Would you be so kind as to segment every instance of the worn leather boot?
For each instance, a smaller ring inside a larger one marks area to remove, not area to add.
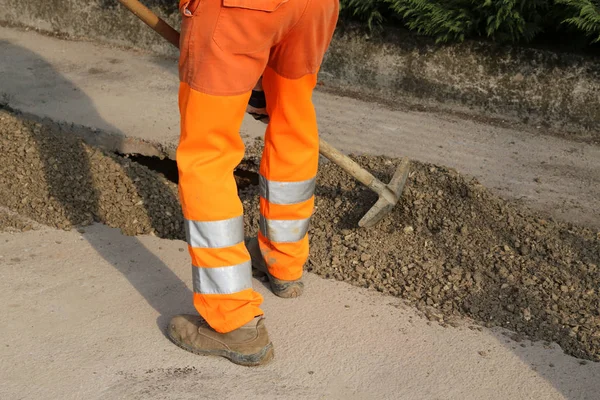
[[[304,284],[301,279],[290,281],[282,280],[278,279],[270,274],[261,252],[257,237],[246,240],[246,245],[251,257],[252,263],[252,267],[262,274],[267,276],[269,280],[271,289],[272,292],[279,297],[286,298],[295,298],[300,296],[303,292],[304,288]]]
[[[169,324],[167,331],[168,336],[175,344],[183,349],[199,355],[209,355],[225,357],[234,363],[245,366],[256,366],[264,364],[270,361],[274,354],[273,345],[270,340],[264,322],[264,318],[258,317],[234,331],[222,334],[213,330],[203,318],[193,315],[178,315],[173,318]]]

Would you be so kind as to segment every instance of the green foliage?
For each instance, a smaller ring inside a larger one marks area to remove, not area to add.
[[[341,0],[342,15],[364,21],[371,31],[381,29],[384,23],[402,26],[421,34],[433,37],[439,42],[461,41],[470,37],[486,37],[499,42],[527,42],[542,34],[556,35],[562,26],[567,25],[572,27],[574,31],[592,38],[593,42],[600,42],[600,0]]]
[[[574,15],[572,17],[564,19],[564,23],[568,24],[576,28],[592,39],[592,43],[596,43],[600,42],[600,0],[557,0],[557,4],[563,4],[573,11]]]
[[[485,32],[487,36],[502,42],[506,41],[517,42],[521,40],[525,41],[529,41],[534,38],[537,34],[543,31],[542,20],[542,14],[548,11],[550,5],[548,0],[485,0],[482,5],[477,8],[481,18],[485,19]]]
[[[369,29],[373,31],[380,29],[383,21],[382,9],[384,4],[384,0],[340,0],[340,11],[342,15],[349,15],[358,19],[366,22]]]
[[[429,36],[436,37],[438,42],[447,42],[453,40],[457,40],[461,41],[471,34],[475,28],[478,21],[473,13],[470,0],[451,0],[447,1],[439,0],[430,1],[426,0],[386,0],[392,10],[399,15],[408,28]]]

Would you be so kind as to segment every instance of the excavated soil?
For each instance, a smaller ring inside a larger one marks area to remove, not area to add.
[[[11,211],[4,208],[5,207],[0,207],[0,231],[13,232],[25,232],[34,229],[35,225],[38,225],[27,220],[21,216]]]
[[[458,315],[467,316],[486,326],[500,326],[535,340],[556,341],[570,355],[600,361],[600,233],[585,228],[557,222],[495,196],[476,181],[444,167],[415,162],[401,202],[379,225],[370,229],[357,228],[358,219],[375,203],[376,196],[358,184],[334,165],[323,160],[318,176],[316,210],[311,229],[311,257],[306,269],[327,278],[337,279],[402,298],[415,305],[430,318],[446,324]],[[163,176],[132,160],[92,148],[75,137],[56,132],[50,127],[22,119],[6,111],[0,111],[0,205],[35,221],[61,229],[67,229],[96,221],[122,229],[125,234],[154,234],[161,237],[183,239],[182,220],[175,184]],[[248,234],[255,234],[258,224],[258,204],[256,175],[261,145],[257,144],[249,150],[241,170],[236,175],[245,209]],[[397,161],[381,157],[357,157],[357,161],[385,181],[389,180]],[[31,229],[30,225],[24,226],[1,214],[0,229]]]

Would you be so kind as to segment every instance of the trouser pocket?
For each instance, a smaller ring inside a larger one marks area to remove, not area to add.
[[[222,51],[238,54],[248,54],[262,51],[271,47],[282,28],[282,22],[288,0],[223,0],[222,5],[213,35],[214,42]]]
[[[289,0],[223,0],[223,7],[247,9],[268,12],[274,11]]]

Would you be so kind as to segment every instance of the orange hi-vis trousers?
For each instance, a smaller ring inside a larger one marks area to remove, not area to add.
[[[260,168],[260,223],[259,244],[270,273],[278,279],[295,280],[300,278],[309,252],[307,231],[314,204],[314,191],[318,162],[318,130],[312,95],[316,82],[316,75],[335,29],[339,8],[338,0],[181,0],[180,5],[182,20],[179,103],[181,120],[181,134],[177,154],[179,173],[179,188],[193,273],[194,306],[215,331],[225,333],[238,328],[263,312],[260,308],[263,298],[253,290],[250,257],[244,243],[243,206],[238,196],[233,171],[243,158],[244,146],[239,131],[252,90],[261,77],[270,120],[266,130],[264,150]]]

